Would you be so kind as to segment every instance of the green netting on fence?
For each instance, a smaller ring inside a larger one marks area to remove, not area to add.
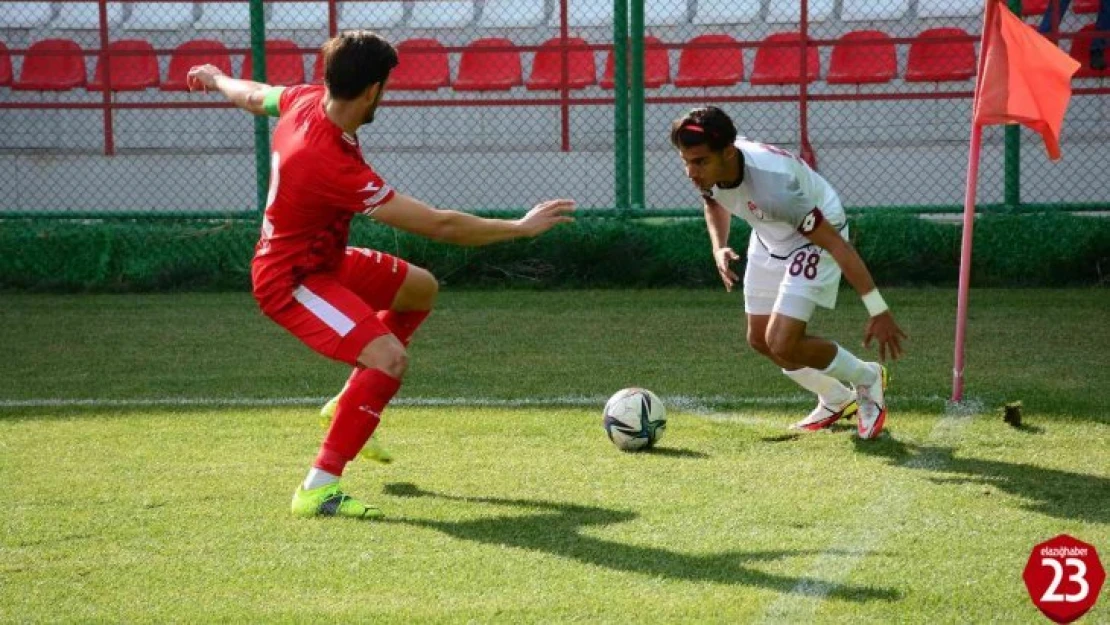
[[[718,279],[709,254],[704,223],[699,219],[657,219],[653,220],[583,219],[539,238],[479,248],[465,248],[437,243],[359,219],[353,224],[351,244],[394,253],[434,272],[447,287],[530,287],[535,288],[695,286],[715,285]],[[257,222],[241,220],[147,221],[8,220],[0,222],[0,288],[60,291],[239,290],[249,289],[249,264],[257,234]],[[1104,284],[1110,267],[1110,219],[1053,214],[983,216],[976,223],[972,284],[979,286],[1040,286]],[[881,285],[953,285],[958,277],[960,226],[934,222],[907,215],[883,212],[852,217],[852,239]],[[731,240],[738,251],[745,249],[748,231],[744,223],[735,224]]]

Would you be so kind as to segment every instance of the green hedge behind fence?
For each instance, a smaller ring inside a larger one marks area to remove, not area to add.
[[[606,287],[701,286],[718,284],[701,219],[642,219],[580,218],[573,226],[561,227],[540,238],[479,248],[464,248],[437,243],[356,218],[351,243],[397,254],[434,272],[446,287]],[[249,264],[259,224],[252,220],[128,221],[0,220],[0,289],[60,291],[129,291],[249,288]],[[1061,214],[984,215],[976,222],[972,277],[975,286],[1044,286],[1105,284],[1110,267],[1110,220]],[[955,285],[958,272],[961,227],[888,212],[859,213],[852,218],[852,239],[881,285]],[[746,249],[748,228],[735,220],[731,240],[739,253]]]

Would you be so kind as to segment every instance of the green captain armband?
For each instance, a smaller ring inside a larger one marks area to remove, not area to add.
[[[271,87],[265,92],[263,103],[263,107],[267,115],[277,117],[281,114],[279,108],[281,95],[285,87],[278,87]]]

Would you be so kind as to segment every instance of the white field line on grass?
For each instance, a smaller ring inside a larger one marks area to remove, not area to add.
[[[892,534],[910,507],[914,497],[912,493],[892,482],[887,482],[870,503],[857,514],[853,523],[842,525],[836,540],[818,555],[810,568],[792,590],[780,596],[764,613],[762,623],[798,623],[813,622],[817,613],[828,594],[844,583],[853,570],[867,557],[879,548],[888,535]],[[936,423],[923,445],[942,449],[957,445],[963,430],[982,406],[970,401],[964,405],[950,406],[947,414]],[[900,466],[912,469],[941,469],[947,462],[940,451],[923,453],[908,460]]]
[[[213,407],[229,406],[260,407],[304,406],[323,405],[330,397],[225,398],[217,397],[161,397],[155,398],[114,399],[98,398],[69,398],[0,399],[0,408],[129,407],[184,407],[188,406]],[[400,397],[391,402],[391,406],[434,407],[442,406],[479,407],[514,407],[547,406],[590,407],[604,405],[608,397],[600,396],[564,395],[563,396],[515,398],[465,397]],[[814,401],[811,395],[752,396],[679,396],[663,396],[664,403],[677,410],[704,414],[714,406],[731,405],[804,405]],[[904,401],[943,404],[947,401],[941,396],[932,395],[901,397]]]

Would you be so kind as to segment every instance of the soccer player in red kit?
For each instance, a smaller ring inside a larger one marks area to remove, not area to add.
[[[406,343],[430,312],[439,286],[430,272],[380,251],[347,247],[350,219],[359,212],[384,224],[436,240],[473,246],[541,234],[558,224],[572,221],[573,201],[560,199],[539,203],[519,220],[486,219],[458,211],[438,209],[395,191],[364,161],[355,131],[372,120],[398,56],[388,41],[369,31],[340,33],[322,46],[326,85],[279,87],[231,78],[212,65],[194,66],[187,75],[190,89],[217,90],[235,105],[251,113],[279,117],[273,136],[271,179],[263,223],[252,266],[253,293],[262,311],[318,353],[355,367],[336,404],[334,416],[311,470],[293,495],[292,510],[296,516],[381,517],[382,511],[346,495],[338,486],[341,474],[374,434],[383,410],[398,390],[407,366]]]

